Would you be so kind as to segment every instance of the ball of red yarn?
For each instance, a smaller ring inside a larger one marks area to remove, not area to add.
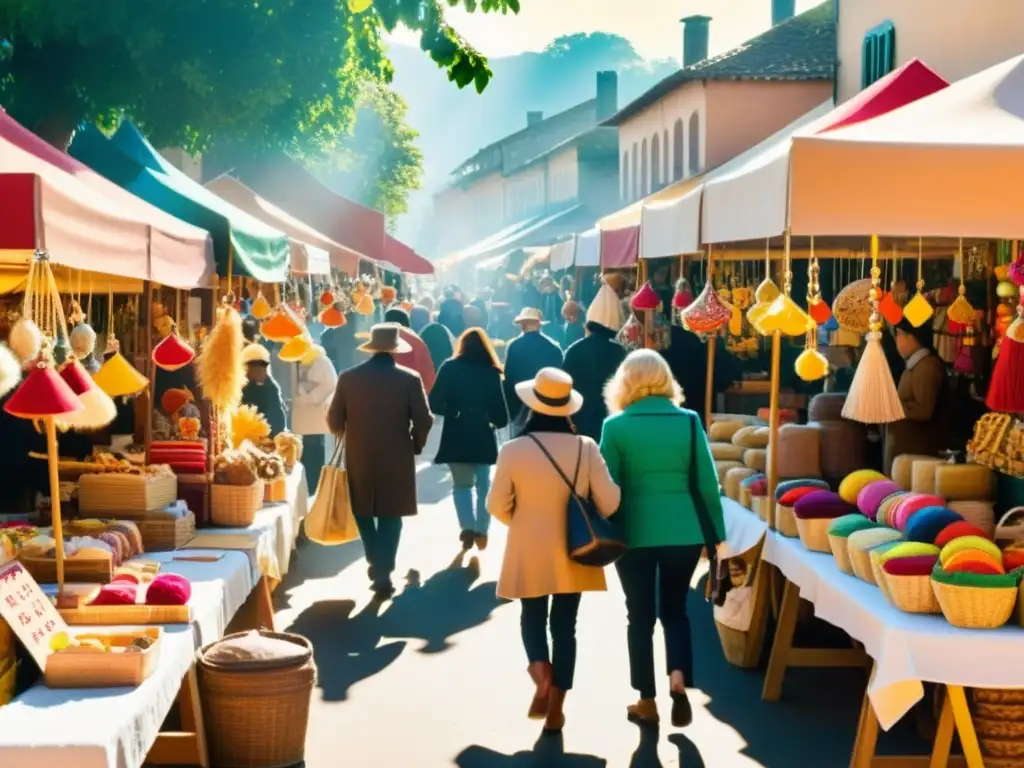
[[[146,605],[158,605],[177,606],[187,604],[191,594],[191,584],[188,579],[180,575],[172,573],[164,573],[157,576],[150,584],[146,593]]]

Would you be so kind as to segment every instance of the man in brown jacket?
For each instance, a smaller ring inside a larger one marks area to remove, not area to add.
[[[337,439],[345,439],[345,455],[352,509],[363,542],[373,589],[379,599],[387,599],[395,593],[392,581],[403,518],[417,514],[417,502],[415,458],[424,448],[433,421],[421,378],[417,373],[396,364],[394,356],[408,352],[410,346],[401,338],[398,324],[382,324],[371,328],[370,340],[358,349],[371,354],[370,358],[340,375],[328,414],[328,426]]]

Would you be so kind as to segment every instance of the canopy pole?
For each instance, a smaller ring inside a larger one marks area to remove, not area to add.
[[[707,431],[710,427],[714,404],[714,372],[718,335],[718,331],[713,331],[708,336],[706,341],[707,349],[705,380],[705,400],[704,404],[705,426]],[[708,245],[708,260],[707,277],[708,281],[713,281],[712,249]],[[681,255],[681,266],[683,259]]]
[[[233,247],[229,237],[228,248],[228,253],[227,272],[226,276],[227,280],[227,289],[229,295],[233,293],[233,260],[234,256],[233,251]]]
[[[143,332],[143,345],[149,374],[146,392],[146,410],[143,425],[143,442],[145,449],[145,465],[150,464],[153,426],[153,412],[154,408],[156,367],[152,357],[153,341],[153,305],[152,284],[148,280],[143,283],[144,306],[142,308],[144,319],[142,324]]]
[[[769,527],[774,530],[776,526],[775,515],[775,490],[778,483],[778,454],[781,342],[781,330],[774,330],[772,336],[770,379],[770,434],[767,459],[768,479],[768,519]],[[788,268],[791,243],[791,234],[788,226],[784,233],[784,290],[788,289],[789,280],[785,277],[785,272]]]

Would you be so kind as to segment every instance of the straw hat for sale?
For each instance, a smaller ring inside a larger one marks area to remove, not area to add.
[[[376,324],[371,328],[369,341],[361,345],[358,350],[372,354],[377,353],[405,354],[412,351],[412,347],[400,336],[401,326],[395,323]]]
[[[548,324],[543,318],[543,312],[538,309],[530,307],[524,307],[513,320],[514,324],[532,323],[543,324]]]
[[[515,389],[517,395],[528,408],[542,414],[554,416],[569,416],[579,411],[583,403],[583,396],[573,388],[573,380],[568,374],[556,368],[547,367],[540,370],[534,379],[516,384]]]

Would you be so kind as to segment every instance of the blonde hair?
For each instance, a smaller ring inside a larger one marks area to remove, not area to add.
[[[660,354],[652,350],[642,349],[631,352],[621,364],[615,374],[607,383],[604,389],[604,397],[609,413],[619,413],[634,402],[649,396],[665,397],[678,406],[685,402],[683,391],[673,376],[667,363]]]

